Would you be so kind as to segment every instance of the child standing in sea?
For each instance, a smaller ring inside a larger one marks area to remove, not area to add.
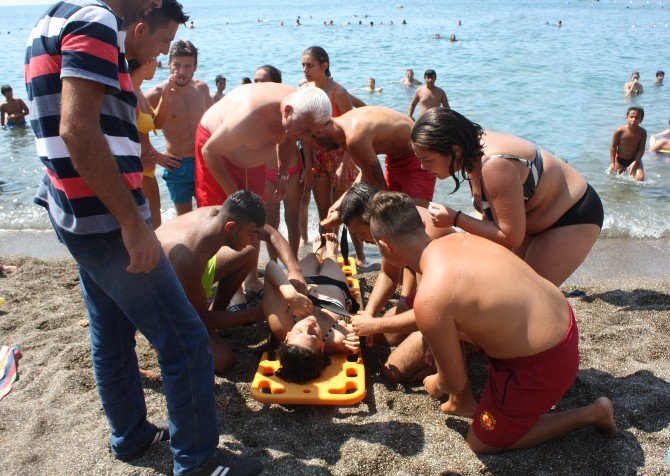
[[[609,169],[609,173],[616,173],[620,174],[627,170],[630,175],[639,181],[644,181],[644,170],[641,159],[645,149],[647,136],[646,130],[639,126],[644,117],[644,110],[639,107],[630,107],[627,112],[627,124],[618,128],[614,133],[610,149],[610,153],[611,163]]]

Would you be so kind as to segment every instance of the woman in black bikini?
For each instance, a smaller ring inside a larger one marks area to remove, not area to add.
[[[273,335],[280,343],[276,354],[282,366],[277,375],[288,382],[303,383],[317,378],[330,361],[327,354],[334,353],[359,352],[359,338],[353,334],[353,329],[344,314],[355,311],[355,305],[342,270],[333,258],[321,258],[318,250],[305,256],[299,263],[306,281],[310,285],[310,296],[318,303],[313,306],[311,298],[297,292],[277,263],[269,261],[265,271],[265,285],[263,299],[263,311]],[[329,249],[335,249],[329,236]],[[326,309],[319,306],[335,308],[337,312]],[[337,237],[333,235],[335,242]]]
[[[456,183],[455,192],[463,180],[469,181],[475,208],[482,213],[482,220],[442,205],[431,203],[429,209],[434,224],[441,227],[456,226],[467,232],[481,236],[514,250],[539,274],[559,287],[582,263],[599,235],[604,216],[602,204],[597,193],[574,168],[551,153],[517,136],[487,131],[455,111],[435,108],[425,113],[414,125],[411,136],[413,150],[421,160],[423,168],[443,179],[451,176]]]

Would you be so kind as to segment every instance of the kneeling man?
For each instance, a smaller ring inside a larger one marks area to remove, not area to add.
[[[467,438],[468,445],[477,453],[493,453],[538,445],[585,425],[592,424],[611,435],[616,432],[612,403],[607,397],[601,397],[590,405],[572,410],[548,413],[571,386],[577,374],[579,362],[577,325],[569,303],[555,286],[535,273],[528,265],[507,249],[486,239],[465,233],[456,233],[431,241],[413,201],[406,194],[383,192],[372,198],[369,207],[371,232],[383,257],[398,267],[408,267],[423,275],[414,303],[415,320],[431,350],[438,373],[425,378],[424,384],[430,396],[437,399],[450,393],[449,405],[441,407],[446,412],[474,417]],[[469,387],[467,371],[459,339],[469,341],[481,347],[489,364],[489,378],[480,402],[476,403]]]
[[[235,311],[226,310],[226,307],[248,273],[256,268],[258,239],[264,240],[274,248],[281,261],[286,265],[289,278],[298,289],[307,290],[298,264],[287,241],[273,228],[265,224],[265,208],[259,196],[249,191],[241,190],[230,195],[222,205],[199,208],[165,223],[156,230],[156,234],[189,300],[200,316],[209,332],[211,349],[214,357],[214,369],[218,376],[227,372],[234,363],[234,353],[215,330],[264,319],[261,307]],[[212,292],[213,285],[218,282],[216,293]],[[208,299],[213,299],[210,307]]]

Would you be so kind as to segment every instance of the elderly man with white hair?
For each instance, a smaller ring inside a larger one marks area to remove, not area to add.
[[[250,190],[265,198],[265,164],[276,156],[278,164],[278,179],[274,199],[282,200],[288,179],[288,156],[295,151],[295,139],[316,132],[331,119],[332,110],[328,96],[321,89],[311,86],[297,90],[289,85],[276,83],[259,83],[235,89],[206,112],[200,122],[196,136],[196,199],[199,206],[220,205],[230,195],[240,189]]]
[[[286,84],[265,82],[238,87],[210,108],[202,117],[196,133],[196,170],[195,177],[196,199],[198,207],[220,205],[233,193],[243,189],[252,191],[265,200],[266,168],[268,161],[276,157],[278,166],[276,188],[272,198],[280,202],[284,197],[290,176],[289,168],[291,156],[295,151],[297,139],[319,131],[331,118],[332,110],[329,98],[321,89],[311,86],[296,89]],[[242,285],[249,305],[259,300],[263,285],[257,275],[257,270],[253,268]],[[258,259],[259,243],[251,243],[256,249],[256,263]]]

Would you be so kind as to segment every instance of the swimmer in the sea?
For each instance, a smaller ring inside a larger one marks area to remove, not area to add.
[[[663,83],[664,78],[665,74],[664,71],[660,70],[658,71],[657,71],[655,76],[656,78],[654,84],[656,86],[661,86]]]
[[[609,169],[609,173],[616,173],[620,174],[627,170],[632,177],[639,181],[644,181],[644,170],[641,159],[645,149],[646,143],[647,133],[645,129],[639,126],[643,119],[644,115],[644,110],[639,107],[630,107],[627,112],[627,124],[618,128],[614,133],[610,149],[610,153],[611,163]]]
[[[400,79],[400,84],[407,86],[417,86],[423,84],[422,82],[416,79],[415,78],[413,69],[407,69],[406,72],[406,77],[401,80]]]
[[[631,80],[625,84],[624,88],[626,95],[637,95],[643,93],[643,88],[639,81],[640,75],[638,71],[634,71],[631,76]]]
[[[370,77],[369,79],[368,77],[368,87],[364,89],[371,93],[380,93],[384,90],[382,89],[384,88],[376,87],[376,82],[374,78]]]

